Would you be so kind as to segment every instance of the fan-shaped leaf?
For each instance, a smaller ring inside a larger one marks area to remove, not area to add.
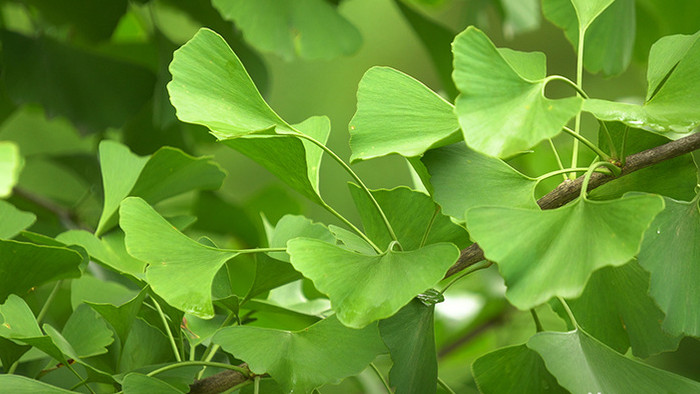
[[[30,226],[36,221],[36,217],[33,213],[21,211],[8,202],[2,201],[0,199],[0,239],[7,239],[12,238],[20,232]],[[3,171],[0,167],[0,174]]]
[[[559,209],[541,211],[502,207],[475,207],[466,212],[467,227],[471,236],[483,249],[487,258],[497,263],[508,288],[506,296],[518,308],[527,309],[537,306],[554,296],[573,297],[579,296],[592,272],[604,266],[621,266],[635,256],[639,250],[643,235],[656,214],[663,210],[663,201],[660,197],[651,195],[640,195],[607,201],[593,201],[581,198]]]
[[[539,353],[550,373],[556,377],[560,385],[574,393],[622,393],[629,392],[649,394],[660,393],[694,393],[700,391],[700,383],[688,379],[641,363],[617,353],[581,330],[577,330],[566,333],[541,332],[530,338],[527,346]]]
[[[9,393],[24,394],[46,393],[47,394],[61,394],[74,393],[70,391],[59,388],[37,380],[18,375],[12,375],[4,374],[0,376],[0,386]]]
[[[555,136],[570,119],[580,111],[582,99],[575,97],[553,100],[544,97],[545,58],[543,54],[498,50],[483,32],[473,27],[469,27],[455,38],[453,45],[455,63],[454,80],[461,93],[457,98],[455,110],[468,145],[474,149],[492,156],[505,157],[529,148],[543,140]]]
[[[124,378],[122,384],[123,392],[126,394],[138,394],[142,393],[163,394],[180,394],[184,392],[159,379],[141,374],[137,373],[129,373]]]
[[[437,283],[459,256],[459,250],[454,245],[445,243],[434,244],[409,252],[395,252],[390,250],[381,255],[367,255],[356,253],[322,241],[306,238],[296,238],[287,242],[287,250],[291,257],[292,265],[306,277],[312,280],[318,290],[328,295],[340,321],[349,327],[362,328],[373,322],[393,315],[414,297]]]
[[[352,151],[351,161],[365,160],[394,153],[407,157],[418,156],[432,147],[443,145],[461,140],[458,122],[452,105],[420,82],[405,74],[388,67],[373,67],[366,72],[360,81],[357,94],[357,111],[350,122],[349,128],[351,137],[350,144]]]
[[[251,370],[257,374],[269,373],[280,385],[285,392],[290,393],[294,392],[307,393],[325,384],[338,382],[343,378],[360,373],[377,355],[387,352],[375,323],[360,330],[348,328],[342,325],[334,315],[298,332],[243,326],[222,329],[211,339],[226,351],[246,362]]]

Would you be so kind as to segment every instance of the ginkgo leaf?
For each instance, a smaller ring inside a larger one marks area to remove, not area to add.
[[[56,240],[67,245],[78,245],[84,248],[94,260],[118,272],[129,275],[142,280],[144,276],[144,271],[146,263],[133,257],[126,252],[124,241],[124,234],[120,231],[113,231],[99,238],[87,231],[83,230],[70,230],[56,236]]]
[[[392,359],[393,365],[389,374],[390,383],[398,393],[435,393],[437,388],[438,366],[435,341],[434,312],[435,305],[427,305],[415,298],[393,316],[378,323],[382,339],[387,346]]]
[[[122,202],[120,210],[120,224],[126,235],[125,241],[128,252],[135,257],[149,264],[146,273],[146,280],[155,292],[173,307],[203,318],[210,318],[214,316],[211,291],[213,279],[216,274],[226,261],[238,255],[238,251],[218,249],[198,243],[177,230],[142,199],[135,197],[129,197]]]
[[[430,174],[430,183],[433,189],[433,198],[441,206],[444,213],[460,220],[464,220],[464,212],[471,207],[489,205],[538,209],[534,194],[535,188],[537,184],[536,180],[523,175],[501,160],[477,152],[462,144],[454,144],[449,146],[427,151],[421,160]]]
[[[700,337],[700,293],[697,286],[700,280],[700,248],[700,194],[692,202],[678,201],[665,197],[666,208],[657,216],[647,231],[638,258],[639,264],[651,274],[649,293],[666,315],[663,324],[663,329],[674,335],[684,334]]]
[[[264,132],[276,127],[291,131],[289,127],[265,102],[239,59],[221,36],[209,29],[201,28],[193,38],[175,52],[169,69],[174,78],[167,86],[171,102],[176,109],[177,117],[184,122],[198,124],[208,127],[215,136],[220,139],[239,137],[244,135]]]
[[[464,228],[452,222],[449,217],[441,213],[439,208],[428,195],[411,189],[401,186],[390,190],[383,189],[370,191],[381,207],[398,238],[403,250],[414,250],[426,245],[442,242],[450,242],[465,248],[469,242],[468,235]],[[367,195],[356,185],[350,184],[351,194],[359,211],[366,234],[380,247],[387,247],[392,240],[379,213]]]
[[[129,373],[124,378],[122,385],[124,394],[138,394],[142,393],[161,394],[180,394],[184,392],[157,378],[137,373]]]
[[[393,315],[414,297],[440,281],[448,269],[459,257],[459,249],[452,244],[442,243],[429,245],[416,250],[405,252],[395,252],[390,250],[380,255],[366,255],[350,251],[335,245],[309,238],[296,238],[287,242],[287,251],[291,257],[291,264],[301,273],[312,281],[318,290],[328,295],[340,321],[349,327],[362,328],[373,322]]]
[[[104,303],[98,303],[88,302],[86,303],[102,316],[112,327],[123,345],[127,339],[133,324],[146,296],[149,293],[144,289],[132,299],[120,305],[116,305]]]
[[[36,220],[36,215],[30,212],[25,212],[18,209],[8,202],[0,200],[0,239],[8,239],[12,238],[33,224]]]
[[[610,121],[620,121],[630,126],[660,132],[688,133],[700,124],[700,95],[697,91],[700,87],[700,31],[692,35],[678,35],[665,37],[656,42],[650,51],[647,75],[648,87],[646,101],[641,105],[597,99],[585,100],[583,108],[601,120]]]
[[[681,338],[667,333],[661,328],[664,315],[655,302],[647,293],[649,286],[649,274],[641,268],[637,262],[633,261],[619,267],[606,267],[594,272],[580,297],[567,301],[577,319],[578,324],[597,339],[619,352],[624,354],[630,346],[635,356],[645,358],[663,351],[675,350]]]
[[[350,55],[360,47],[362,40],[359,31],[332,6],[323,0],[257,0],[253,2],[242,0],[214,0],[212,4],[224,18],[234,21],[237,27],[241,29],[247,42],[259,50],[266,52],[273,52],[289,60],[296,54],[304,59],[328,59],[343,55]]]
[[[470,235],[483,249],[487,259],[496,262],[508,288],[505,296],[519,309],[530,309],[556,296],[571,298],[579,296],[593,271],[606,266],[619,266],[625,264],[638,253],[644,233],[653,219],[664,207],[663,198],[653,195],[639,195],[615,200],[595,201],[580,198],[569,204],[558,209],[542,211],[503,207],[475,207],[466,212],[466,222]]]
[[[62,333],[64,337],[71,345],[78,355],[85,358],[101,354],[107,353],[107,347],[114,342],[112,331],[108,327],[104,319],[100,316],[86,304],[81,304],[71,315],[63,328]]]
[[[486,354],[478,358],[472,365],[474,379],[480,392],[486,394],[512,393],[516,392],[525,394],[556,393],[568,393],[557,382],[556,378],[550,374],[547,370],[543,361],[538,354],[524,345],[505,347]]]
[[[32,288],[51,281],[81,276],[79,267],[83,260],[82,256],[76,251],[63,247],[45,246],[9,240],[0,240],[0,283],[0,302],[4,301],[10,293],[24,295]]]
[[[18,375],[2,374],[0,377],[0,386],[9,393],[22,394],[33,394],[37,393],[54,394],[63,394],[74,393],[74,391],[70,391],[54,386],[48,384],[41,381]]]
[[[386,352],[386,348],[380,337],[376,323],[359,330],[348,328],[341,324],[334,315],[300,331],[287,331],[247,326],[223,328],[211,340],[222,347],[225,351],[246,362],[253,373],[260,374],[267,373],[280,384],[285,393],[308,393],[325,384],[336,383],[346,377],[358,374],[378,355]]]
[[[555,332],[540,332],[528,340],[527,346],[537,352],[542,357],[549,372],[556,377],[559,384],[573,393],[622,393],[631,392],[643,394],[670,393],[695,393],[700,391],[700,384],[684,377],[646,365],[617,353],[580,329],[565,333]]]
[[[484,33],[473,27],[469,27],[455,38],[453,49],[455,61],[453,78],[460,92],[455,108],[467,145],[476,150],[497,157],[506,157],[531,147],[543,140],[557,135],[566,123],[580,111],[582,99],[578,97],[552,100],[545,97],[544,92],[546,70],[544,54],[534,54],[511,51],[499,51]]]
[[[351,162],[383,156],[393,153],[408,157],[418,156],[432,147],[444,145],[461,140],[460,127],[454,112],[454,106],[415,79],[397,70],[386,67],[373,67],[366,72],[359,83],[357,94],[357,110],[350,122],[349,127],[350,132]]]
[[[17,183],[19,175],[23,162],[18,146],[14,142],[8,141],[0,141],[0,198],[4,198],[10,195],[13,187]]]

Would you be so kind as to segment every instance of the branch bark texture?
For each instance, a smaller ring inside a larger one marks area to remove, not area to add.
[[[606,183],[639,170],[656,164],[700,149],[700,132],[677,140],[628,156],[619,176],[608,175],[601,173],[593,173],[588,186],[588,192]],[[583,175],[574,180],[563,183],[537,201],[538,205],[543,209],[554,209],[562,206],[578,197],[582,189]],[[451,276],[480,261],[485,260],[484,251],[475,243],[461,251],[459,259],[448,271],[445,277]]]

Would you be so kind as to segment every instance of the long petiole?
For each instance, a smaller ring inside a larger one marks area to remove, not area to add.
[[[571,173],[578,172],[584,172],[588,170],[588,167],[579,167],[575,168],[565,168],[546,173],[536,178],[535,179],[537,183],[538,183],[545,179],[561,174]],[[565,181],[569,180],[569,179],[565,177]]]
[[[234,250],[240,254],[253,253],[257,253],[278,252],[286,252],[286,248],[258,248],[254,249],[250,249]]]
[[[584,177],[582,185],[581,192],[580,196],[585,200],[586,199],[587,191],[590,179],[593,173],[599,167],[607,167],[612,173],[612,174],[616,176],[620,174],[621,169],[615,165],[609,162],[603,161],[599,161],[592,164],[587,171]]]
[[[203,361],[186,361],[180,362],[174,364],[170,364],[150,372],[147,376],[151,377],[164,372],[175,369],[183,367],[192,366],[206,366],[219,368],[231,370],[236,371],[242,374],[247,377],[251,376],[250,375],[250,371],[246,369],[241,367],[223,363]]]
[[[374,248],[377,253],[382,253],[382,250],[363,232],[353,224],[341,214],[334,209],[329,205],[322,201],[322,206],[328,211],[335,216],[350,228],[362,238],[370,245]]]
[[[626,163],[626,143],[628,135],[629,130],[629,126],[625,126],[625,131],[624,129],[623,136],[621,146],[621,150],[619,159],[620,159],[622,168]]]
[[[211,362],[211,361],[220,347],[220,345],[210,342],[209,346],[208,346],[203,355],[203,361],[206,362]],[[220,326],[220,328],[226,327],[236,316],[231,312],[222,323]],[[206,365],[197,373],[197,379],[201,379],[202,376],[206,369]]]
[[[380,215],[392,239],[398,242],[398,238],[395,233],[384,212],[368,188],[355,172],[334,152],[319,141],[305,134],[298,132],[289,134],[308,140],[313,143],[330,155],[337,163],[341,165],[348,174],[354,179],[367,195],[370,199]]]
[[[42,321],[49,309],[58,292],[63,281],[59,279],[56,283],[49,294],[40,311],[36,318],[37,323],[38,325]]]
[[[473,265],[459,276],[451,281],[440,291],[440,294],[444,294],[451,286],[461,279],[474,272],[484,269],[488,268],[494,263],[485,259],[482,265],[478,263]]]
[[[578,131],[569,128],[565,126],[562,130],[569,134],[577,140],[575,141],[581,141],[585,145],[595,152],[601,159],[605,160],[609,160],[610,156],[604,152],[594,144],[584,137],[578,133]],[[576,167],[576,163],[572,163],[572,167]]]
[[[617,152],[615,145],[612,139],[612,137],[609,131],[606,123],[602,121],[600,121],[601,128],[606,136],[611,154],[612,158],[619,158]]]
[[[370,366],[375,373],[378,377],[389,394],[393,393],[392,392],[391,387],[374,363],[370,363]]]
[[[536,309],[530,309],[531,314],[535,324],[536,330],[538,333],[543,331],[543,328],[541,324],[540,320],[535,310]]]
[[[589,97],[588,96],[582,89],[582,88],[575,83],[569,79],[563,76],[557,75],[552,75],[545,78],[545,85],[551,81],[556,80],[562,81],[564,82],[568,85],[575,89],[578,94],[579,95],[585,99]]]
[[[439,376],[437,379],[438,384],[446,391],[450,394],[456,394],[454,390],[449,387]]]
[[[433,214],[423,235],[419,247],[422,248],[425,244],[426,243],[431,230],[434,223],[440,210],[440,206],[436,204],[436,208]]]
[[[183,361],[182,360],[180,355],[173,335],[168,324],[166,317],[162,310],[159,304],[154,297],[150,297],[160,316],[169,339],[175,358],[179,362]]]
[[[577,322],[573,313],[568,305],[562,297],[557,297],[557,298],[562,305],[567,314],[568,317],[572,324],[575,328],[578,328],[579,326]]]
[[[576,86],[579,93],[584,99],[587,98],[582,88],[583,78],[583,59],[585,30],[579,32],[577,53],[576,74]],[[571,167],[577,167],[578,153],[578,138],[573,143]],[[580,111],[576,114],[575,121],[574,132],[576,135],[580,135],[581,115]],[[601,155],[600,158],[605,158],[606,155]],[[571,175],[575,178],[575,173]]]
[[[548,141],[553,152],[559,168],[563,170],[564,168],[563,164],[556,148],[551,138],[548,138]],[[568,180],[567,176],[564,174],[562,174],[564,181]]]

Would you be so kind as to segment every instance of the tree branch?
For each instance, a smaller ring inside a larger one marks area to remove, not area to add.
[[[671,142],[628,156],[625,165],[621,170],[621,174],[617,177],[601,173],[593,173],[589,182],[588,191],[592,190],[608,182],[636,171],[694,151],[700,148],[700,132]],[[583,175],[574,180],[563,183],[537,201],[538,205],[543,209],[552,209],[560,207],[580,196],[583,179]],[[480,261],[484,260],[484,251],[475,243],[461,251],[459,259],[448,271],[445,277],[451,276]]]
[[[191,384],[189,394],[215,394],[223,392],[231,388],[244,382],[250,378],[239,372],[231,370],[226,370],[221,372],[200,380],[197,380]],[[239,366],[243,368],[247,368],[247,364],[244,363]]]

